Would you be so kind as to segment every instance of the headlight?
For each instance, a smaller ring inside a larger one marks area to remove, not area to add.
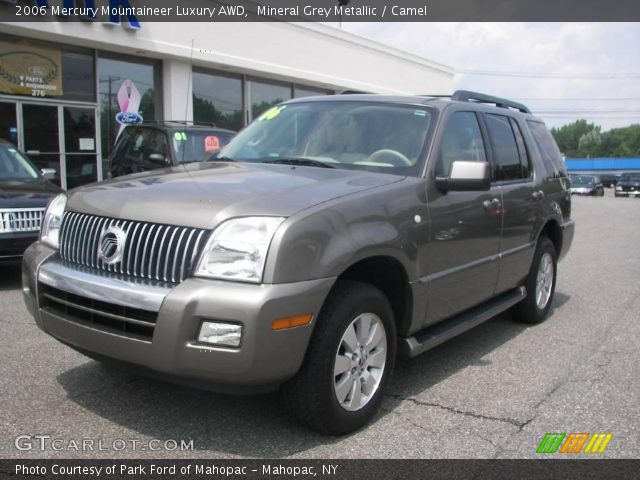
[[[48,206],[42,222],[40,234],[40,241],[55,249],[59,249],[59,234],[62,221],[62,217],[66,206],[67,200],[66,194],[60,194],[53,199]]]
[[[242,281],[257,283],[261,282],[267,253],[273,236],[277,228],[285,219],[280,217],[246,217],[228,220],[215,229],[206,245],[195,273],[196,276]]]

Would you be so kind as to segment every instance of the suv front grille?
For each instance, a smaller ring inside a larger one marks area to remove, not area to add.
[[[0,233],[27,232],[32,232],[39,231],[45,208],[30,208],[26,209],[14,208],[9,209],[0,209]]]
[[[98,329],[148,341],[152,338],[158,313],[136,308],[122,306],[81,296],[58,289],[39,282],[40,307],[44,310],[76,323]]]
[[[179,283],[188,275],[206,238],[206,230],[201,229],[108,218],[73,212],[65,212],[60,233],[60,254],[65,260],[92,268],[134,277],[149,279],[161,282]],[[118,227],[125,233],[125,238],[120,261],[109,265],[101,258],[98,249],[102,232],[113,226]]]

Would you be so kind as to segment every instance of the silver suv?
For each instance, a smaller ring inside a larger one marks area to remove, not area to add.
[[[49,203],[39,240],[24,254],[24,301],[39,327],[65,344],[94,358],[190,385],[229,392],[260,392],[281,388],[292,414],[319,431],[340,435],[366,425],[380,404],[398,355],[413,357],[508,309],[519,320],[533,324],[546,318],[553,300],[557,262],[569,250],[574,233],[569,185],[560,153],[546,126],[521,104],[461,90],[449,98],[343,95],[293,100],[271,108],[238,135],[212,161],[177,166],[162,172],[145,172],[80,188]]]

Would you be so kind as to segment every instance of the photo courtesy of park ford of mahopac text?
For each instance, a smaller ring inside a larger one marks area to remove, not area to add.
[[[640,249],[640,4],[635,0],[183,0],[0,0],[0,480],[223,479],[632,479],[640,467],[640,323]]]

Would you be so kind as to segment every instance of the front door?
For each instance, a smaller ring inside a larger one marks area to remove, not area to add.
[[[489,191],[467,192],[451,191],[444,193],[437,190],[434,181],[435,175],[449,176],[451,162],[458,160],[486,162],[488,157],[476,112],[456,111],[445,120],[445,127],[438,143],[432,175],[428,175],[428,203],[430,223],[430,237],[421,262],[423,274],[421,281],[427,283],[428,298],[426,324],[431,324],[460,312],[490,298],[494,293],[499,271],[499,253],[502,223],[502,194],[500,186],[493,185]]]

